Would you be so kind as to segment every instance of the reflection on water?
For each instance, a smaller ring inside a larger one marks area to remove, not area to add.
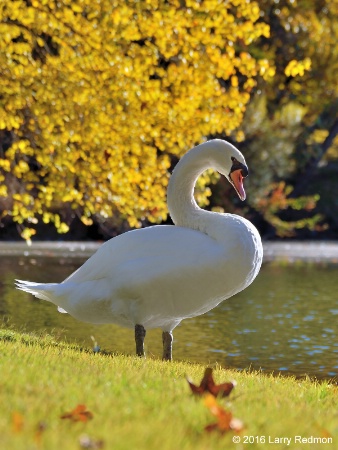
[[[284,266],[270,263],[264,265],[258,277],[252,285],[243,292],[226,301],[205,315],[184,321],[174,331],[174,358],[212,364],[217,361],[223,366],[242,369],[250,367],[270,371],[331,378],[338,375],[338,345],[337,332],[338,304],[338,265],[317,265],[305,264]],[[33,331],[46,331],[52,334],[88,347],[92,346],[91,334],[105,351],[134,354],[133,332],[114,325],[94,325],[81,323],[67,315],[58,313],[54,305],[34,298],[28,294],[15,290],[13,282],[15,278],[47,282],[60,282],[84,261],[77,259],[35,258],[23,257],[2,257],[0,279],[0,313],[5,324],[20,330]],[[161,330],[151,330],[147,332],[146,347],[147,353],[158,358],[161,354]]]

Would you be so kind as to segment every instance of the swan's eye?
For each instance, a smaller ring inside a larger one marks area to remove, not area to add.
[[[244,178],[248,176],[248,167],[238,161],[235,157],[231,157],[232,162],[232,166],[230,172],[230,174],[235,171],[237,170],[241,170],[241,174]]]

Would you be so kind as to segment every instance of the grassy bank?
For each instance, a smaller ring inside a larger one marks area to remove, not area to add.
[[[77,347],[58,343],[49,337],[40,338],[0,329],[0,440],[2,449],[15,450],[45,449],[49,450],[90,448],[95,449],[155,450],[242,449],[331,449],[338,448],[338,413],[337,404],[338,388],[329,382],[299,381],[291,378],[267,376],[256,372],[240,372],[214,368],[214,377],[217,383],[236,379],[237,385],[228,399],[217,400],[219,404],[244,422],[245,428],[240,434],[241,443],[233,443],[232,438],[236,435],[231,431],[222,436],[217,432],[207,433],[203,428],[216,420],[201,399],[192,396],[185,378],[186,374],[197,383],[201,380],[205,367],[201,365],[177,362],[170,363],[149,359],[144,360],[136,357],[102,355],[84,351]],[[80,404],[84,404],[94,417],[86,422],[59,418]],[[295,441],[297,435],[311,440],[318,439],[316,443]]]

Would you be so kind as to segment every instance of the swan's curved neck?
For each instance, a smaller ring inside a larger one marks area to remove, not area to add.
[[[205,156],[205,150],[202,146],[198,146],[184,155],[176,166],[171,176],[168,187],[167,194],[167,202],[170,215],[176,226],[183,226],[191,228],[198,228],[198,217],[207,211],[202,210],[197,204],[194,198],[194,187],[199,176],[207,169],[213,167]]]

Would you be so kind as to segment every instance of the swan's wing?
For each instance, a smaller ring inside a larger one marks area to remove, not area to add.
[[[232,286],[236,279],[232,268],[233,264],[230,253],[228,257],[229,274],[223,274],[227,258],[224,253],[224,248],[211,238],[203,233],[186,228],[173,226],[158,226],[124,234],[107,242],[79,269],[59,286],[59,295],[67,298],[68,306],[61,304],[69,313],[82,320],[88,320],[89,316],[93,322],[115,321],[119,323],[141,323],[148,327],[161,326],[169,323],[169,327],[176,321],[207,311],[224,299],[233,294]]]
[[[119,298],[125,301],[129,299],[142,298],[150,302],[150,297],[161,297],[165,291],[168,298],[185,301],[184,297],[193,301],[199,297],[203,298],[207,297],[214,298],[216,304],[222,299],[226,298],[243,289],[248,283],[247,275],[251,270],[250,258],[238,249],[238,241],[233,239],[221,244],[209,236],[201,232],[187,228],[172,226],[155,226],[144,229],[129,232],[112,239],[101,246],[99,250],[82,266],[60,285],[60,288],[71,289],[73,302],[78,302],[86,296],[116,299]]]
[[[148,228],[127,232],[108,241],[99,248],[97,252],[93,255],[76,271],[67,278],[64,282],[77,282],[102,279],[107,278],[111,280],[119,278],[121,283],[123,278],[127,284],[134,277],[150,280],[160,273],[168,275],[174,271],[179,272],[187,267],[191,270],[193,266],[209,265],[211,259],[219,257],[223,250],[216,241],[203,233],[188,228],[172,226],[154,226]]]

